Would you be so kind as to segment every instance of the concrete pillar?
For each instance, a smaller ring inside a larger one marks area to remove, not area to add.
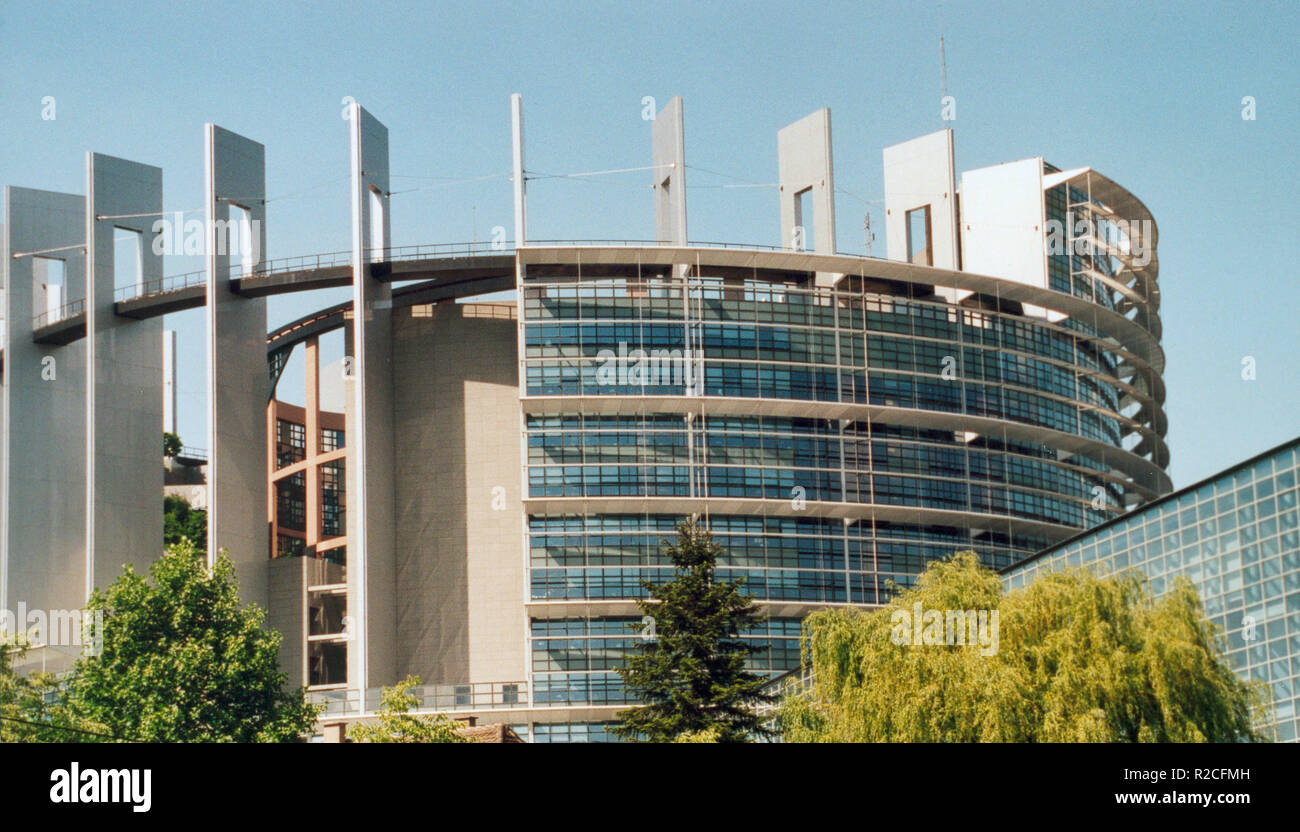
[[[685,174],[683,100],[674,96],[658,114],[652,123],[652,157],[655,198],[655,237],[659,242],[676,246],[686,246],[688,241],[687,228],[686,178]]]
[[[5,330],[3,380],[0,384],[0,609],[16,613],[19,602],[31,609],[80,609],[86,600],[86,339],[65,345],[37,344],[32,339],[34,316],[46,311],[44,304],[37,308],[35,287],[43,264],[31,255],[14,258],[12,254],[59,248],[44,255],[63,261],[65,302],[85,299],[85,264],[86,202],[82,196],[10,187],[4,189],[3,261],[0,268]],[[160,474],[161,460],[157,455],[151,460]],[[160,493],[156,494],[155,507],[161,514]]]
[[[783,247],[834,255],[836,247],[834,186],[832,158],[830,109],[823,108],[778,131],[779,178],[782,230]],[[804,217],[800,209],[800,195],[811,190],[814,217]],[[802,229],[802,240],[797,239],[798,229]]]
[[[265,517],[267,478],[264,455],[268,440],[263,409],[267,402],[269,382],[266,366],[266,299],[245,298],[230,291],[230,276],[258,271],[261,265],[266,241],[265,182],[265,148],[260,144],[209,123],[204,126],[207,299],[207,380],[209,475],[208,556],[211,563],[224,548],[236,566],[242,602],[266,606],[268,589],[269,532]],[[246,211],[246,225],[238,221]]]
[[[307,684],[307,648],[308,631],[305,587],[308,583],[311,563],[307,558],[286,558],[274,559],[268,563],[268,593],[270,601],[267,611],[267,625],[283,635],[279,655],[280,666],[286,677],[285,690],[293,691]]]
[[[389,161],[387,128],[356,103],[351,110],[353,293],[354,311],[352,401],[347,425],[348,535],[348,612],[356,623],[356,638],[349,643],[348,686],[363,690],[394,682],[396,620],[394,566],[393,414],[391,305],[391,285],[371,276],[371,263],[382,260],[389,245]]]
[[[115,236],[123,230],[139,234],[138,282],[144,284],[162,279],[162,255],[152,230],[162,210],[162,169],[100,154],[88,153],[86,213],[87,269],[87,448],[86,508],[87,590],[109,585],[129,562],[141,573],[162,553],[162,481],[161,444],[162,405],[161,318],[139,320],[115,315]]]
[[[511,95],[512,137],[512,174],[514,205],[515,247],[520,247],[526,244],[527,236],[526,185],[524,166],[522,96],[516,93]]]

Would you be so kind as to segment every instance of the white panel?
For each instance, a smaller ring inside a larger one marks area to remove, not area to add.
[[[836,253],[835,206],[830,109],[823,108],[778,131],[778,163],[783,247],[829,254]],[[811,192],[810,203],[815,214],[810,223],[809,218],[800,216],[799,198],[806,190]],[[818,273],[815,280],[819,286],[833,285],[840,275],[828,273]],[[802,229],[804,237],[800,246],[795,239],[796,227]]]
[[[823,108],[778,131],[778,160],[783,247],[794,248],[794,227],[800,224],[796,209],[799,194],[811,188],[815,213],[814,228],[804,228],[805,237],[803,249],[832,255],[836,248],[833,168],[831,145],[830,109]],[[808,218],[799,218],[806,224]]]
[[[963,270],[1043,288],[1047,287],[1047,259],[1043,241],[1044,201],[1042,186],[1042,158],[1032,158],[964,172],[961,181],[961,231]]]
[[[952,130],[946,129],[885,148],[883,152],[887,255],[889,259],[906,262],[908,258],[906,216],[908,211],[929,205],[931,210],[931,243],[933,254],[932,266],[954,270],[958,269],[956,191]]]
[[[679,246],[687,245],[686,177],[685,173],[683,103],[681,97],[673,97],[663,109],[659,110],[652,124],[652,144],[653,186],[655,190],[655,213],[656,241]]]

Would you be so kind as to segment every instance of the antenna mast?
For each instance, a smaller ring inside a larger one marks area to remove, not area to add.
[[[943,117],[944,109],[947,105],[948,92],[947,87],[946,58],[943,31],[942,6],[943,5],[939,4],[939,46],[940,68],[941,102],[941,121],[945,120]]]

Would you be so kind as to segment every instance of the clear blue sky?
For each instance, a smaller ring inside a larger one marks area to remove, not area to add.
[[[91,149],[163,167],[166,209],[201,206],[202,124],[211,121],[266,144],[270,196],[267,253],[272,258],[348,248],[347,137],[340,100],[353,95],[390,128],[392,171],[402,177],[479,177],[509,170],[508,94],[524,94],[528,168],[554,174],[649,165],[649,124],[641,119],[641,97],[685,97],[687,164],[766,184],[775,180],[777,129],[821,106],[832,108],[837,186],[840,249],[862,252],[865,209],[883,239],[881,148],[939,128],[938,3],[749,4],[725,9],[714,3],[356,4],[169,3],[69,4],[0,4],[0,183],[84,193],[84,151]],[[1297,134],[1300,129],[1300,2],[953,2],[941,6],[959,171],[1040,154],[1061,168],[1092,165],[1143,198],[1159,223],[1173,480],[1180,487],[1300,433],[1300,297]],[[583,182],[555,178],[530,184],[530,236],[537,238],[646,238],[654,227],[647,172]],[[511,226],[510,186],[504,177],[393,196],[394,245],[486,239],[493,225]],[[690,192],[691,239],[779,243],[777,202],[770,188],[694,188]],[[187,441],[202,445],[201,312],[168,317],[183,339],[181,430]],[[340,291],[272,299],[273,325],[342,298]],[[394,190],[431,185],[435,179],[394,178]],[[1244,95],[1257,99],[1257,120],[1240,117]],[[168,275],[198,267],[186,258],[168,259]],[[1257,380],[1241,380],[1241,360],[1256,358]],[[690,171],[691,186],[731,181]],[[40,118],[45,95],[56,98],[56,119]]]

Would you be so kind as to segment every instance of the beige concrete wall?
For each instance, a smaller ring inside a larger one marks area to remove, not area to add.
[[[395,310],[393,319],[396,552],[397,556],[397,675],[420,674],[427,684],[523,680],[526,675],[520,477],[521,446],[516,361],[516,324],[514,303],[444,304]]]
[[[267,626],[281,633],[282,639],[279,655],[280,669],[287,674],[286,688],[293,689],[306,685],[306,661],[305,652],[307,632],[305,605],[305,588],[308,579],[306,571],[312,565],[306,558],[279,558],[267,560],[268,605]]]

